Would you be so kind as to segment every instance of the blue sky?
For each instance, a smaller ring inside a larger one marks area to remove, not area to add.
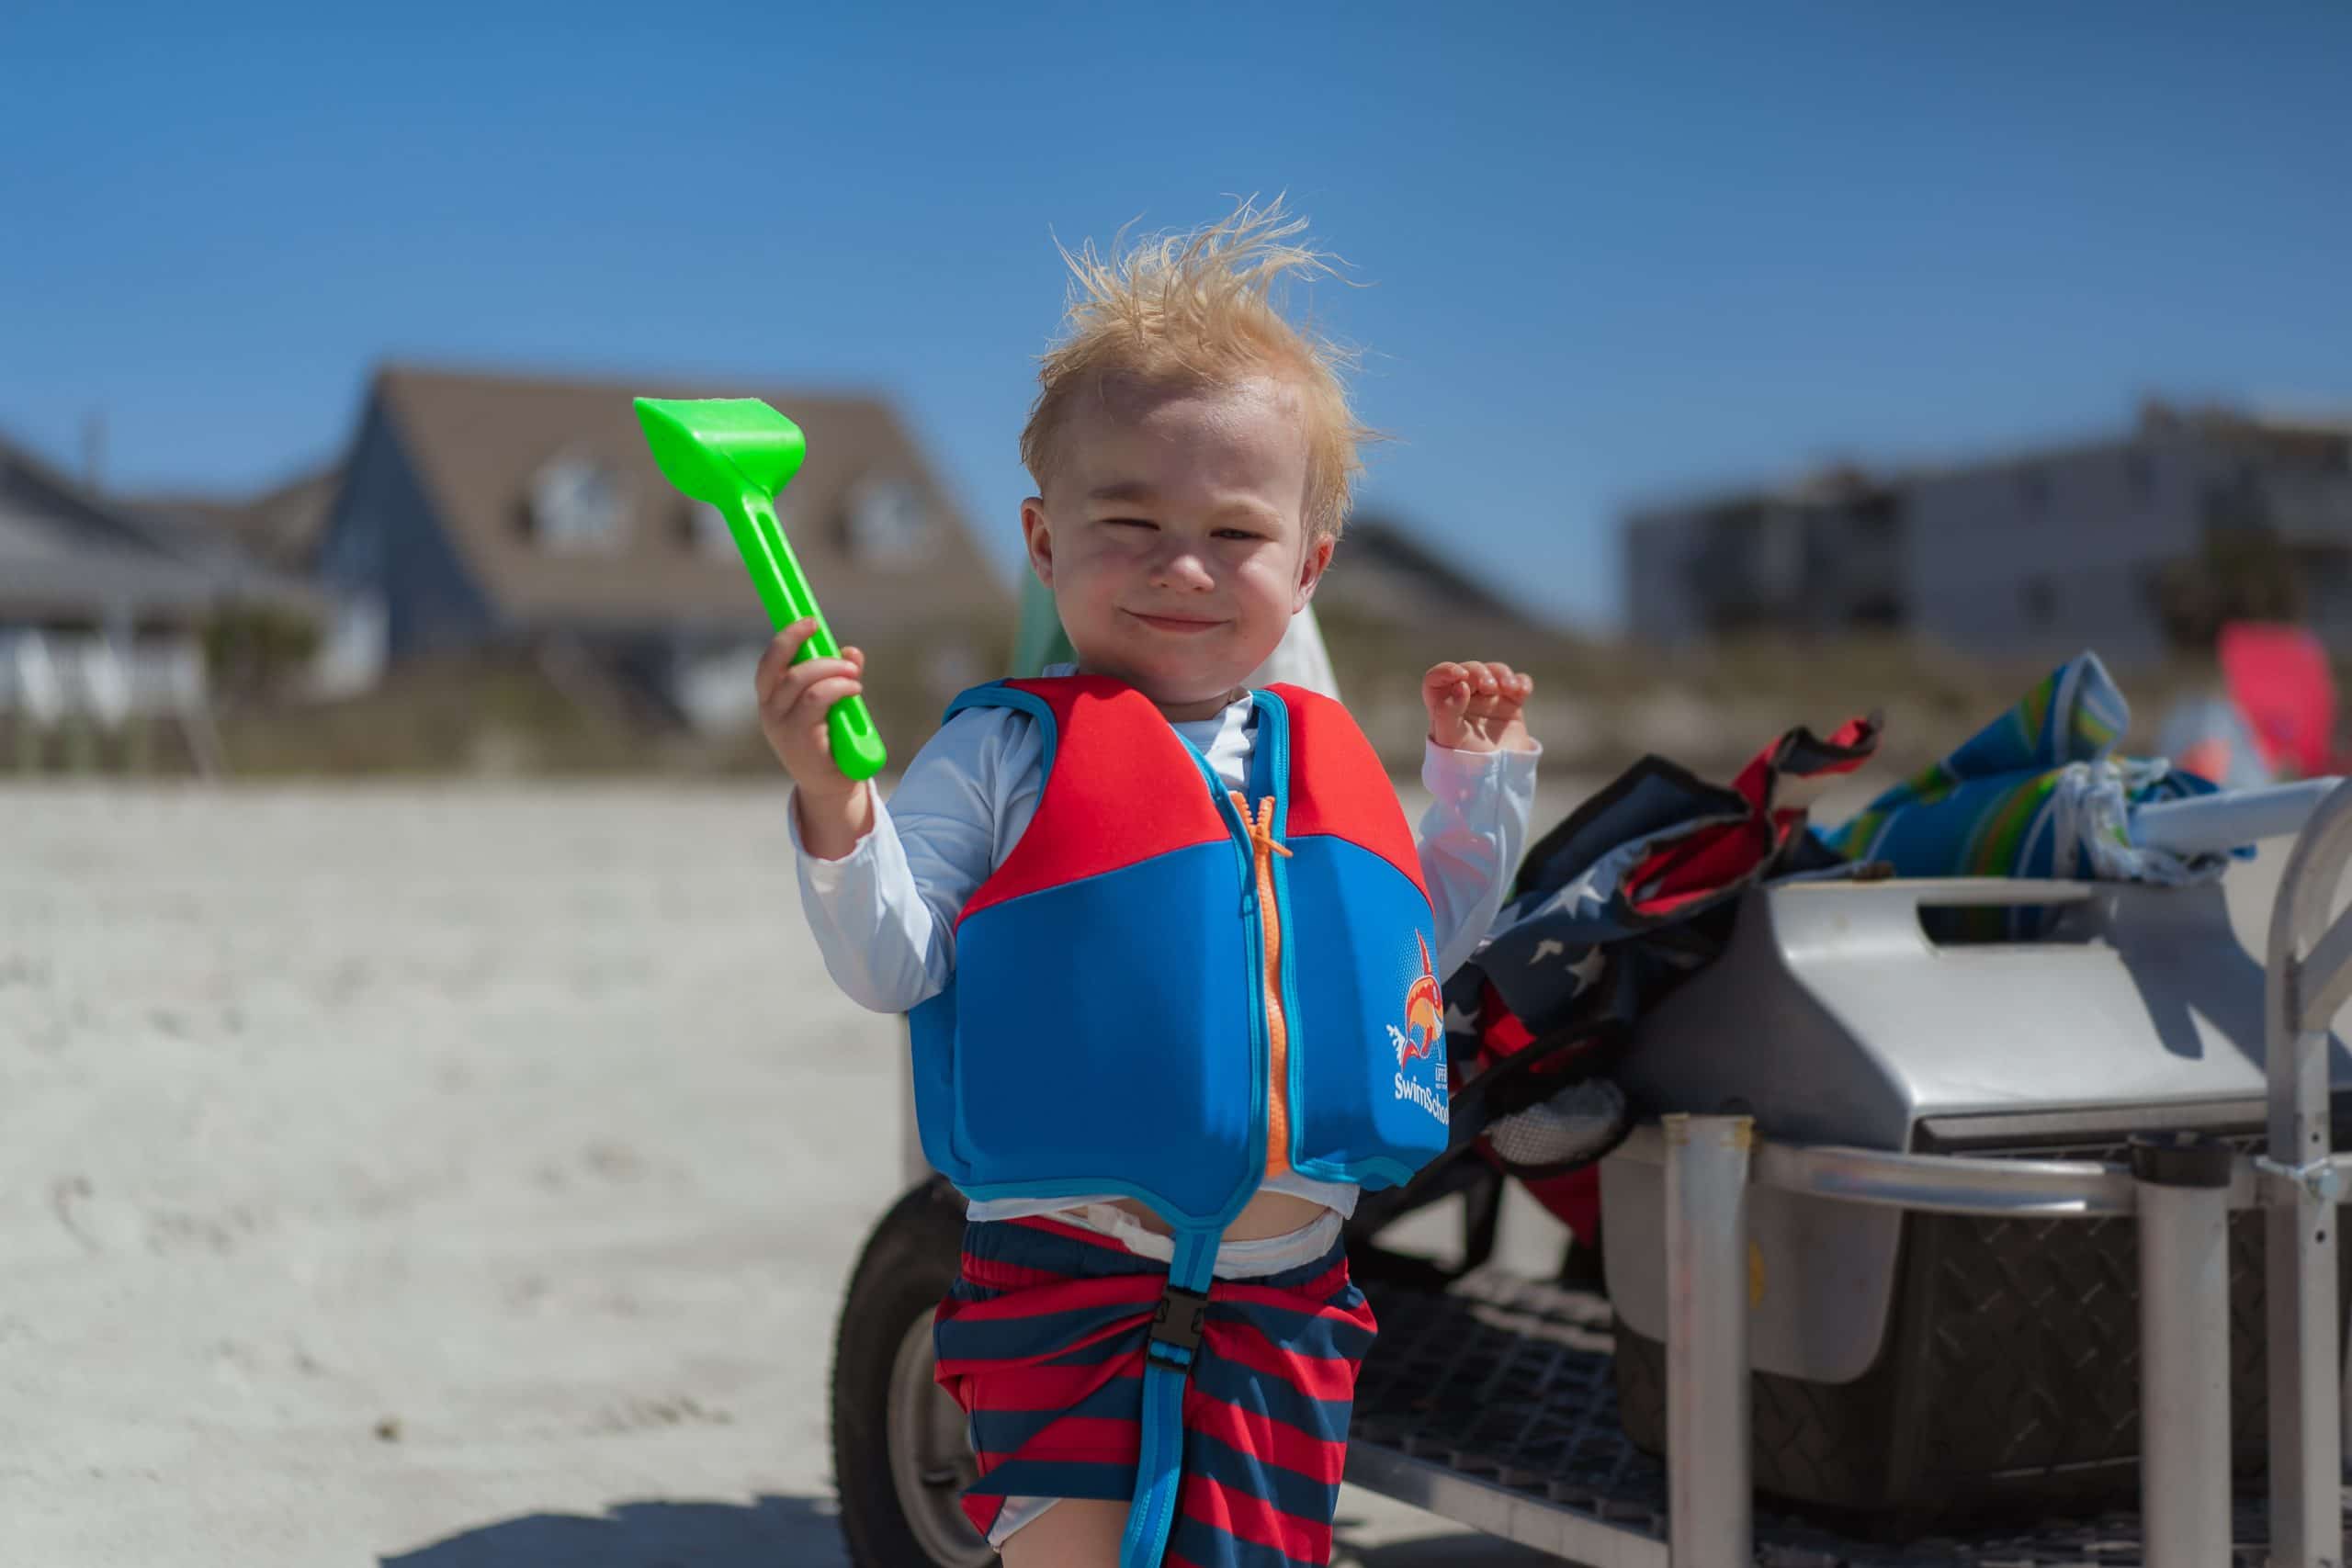
[[[324,6],[8,7],[0,38],[0,433],[75,461],[85,415],[105,411],[109,479],[124,488],[249,490],[331,455],[351,429],[368,368],[385,356],[536,370],[872,388],[899,398],[1010,570],[1022,476],[1014,442],[1062,291],[1051,242],[1204,220],[1237,193],[1284,191],[1366,287],[1315,290],[1317,317],[1365,352],[1361,410],[1398,439],[1375,456],[1363,502],[1414,525],[1538,610],[1603,627],[1619,606],[1615,520],[1627,502],[1849,457],[1934,458],[2120,427],[2143,392],[2310,409],[2352,409],[2352,17],[2343,5],[1784,6],[796,6],[770,4],[650,6]]]

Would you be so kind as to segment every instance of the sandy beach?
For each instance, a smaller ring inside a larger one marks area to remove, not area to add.
[[[900,1188],[897,1021],[862,1013],[832,991],[799,919],[778,789],[511,785],[260,790],[8,788],[0,803],[0,1562],[31,1568],[111,1564],[190,1568],[841,1567],[826,1432],[826,1372],[840,1292],[864,1233]],[[1447,1533],[1442,1523],[1352,1490],[1342,1511],[1346,1560],[1375,1566],[1531,1560]]]
[[[799,915],[777,788],[512,784],[317,789],[5,789],[0,805],[0,1564],[199,1568],[842,1568],[826,1430],[828,1359],[841,1290],[865,1230],[901,1189],[899,1025],[844,1002],[827,981]],[[1342,1501],[1340,1562],[1370,1568],[1545,1562],[1351,1488]],[[1557,1259],[1558,1229],[1523,1201],[1505,1216],[1505,1259],[1538,1269]],[[2276,855],[2230,879],[2241,934],[2257,952]],[[1539,827],[1573,803],[1578,781],[1548,781]]]

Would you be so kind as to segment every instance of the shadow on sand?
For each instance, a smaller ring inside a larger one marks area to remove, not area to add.
[[[379,1559],[380,1568],[848,1568],[831,1499],[763,1495],[754,1504],[641,1502],[619,1505],[600,1515],[536,1514],[469,1529],[432,1544]]]

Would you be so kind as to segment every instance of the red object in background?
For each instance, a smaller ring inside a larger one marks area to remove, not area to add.
[[[1538,1202],[1569,1228],[1578,1244],[1591,1246],[1598,1235],[1600,1217],[1599,1165],[1595,1163],[1558,1175],[1534,1179],[1516,1178]],[[1485,1071],[1532,1044],[1536,1037],[1509,1009],[1490,983],[1481,985],[1479,1071]],[[1596,1039],[1565,1049],[1556,1061],[1546,1063],[1534,1069],[1540,1077],[1577,1066],[1600,1046]],[[1508,1170],[1483,1137],[1476,1147],[1488,1163]]]
[[[2305,627],[2278,624],[2233,623],[2221,628],[2217,651],[2230,696],[2253,730],[2265,766],[2276,775],[2310,778],[2342,770],[2334,744],[2337,700],[2332,669],[2319,639]]]
[[[1649,853],[1619,874],[1607,899],[1622,908],[1612,924],[1628,948],[1639,946],[1643,932],[1686,921],[1754,883],[1784,859],[1807,823],[1806,807],[1786,804],[1791,785],[1849,774],[1873,757],[1881,723],[1875,715],[1848,721],[1825,740],[1803,729],[1790,730],[1758,753],[1726,790],[1702,784],[1679,769],[1649,758],[1628,778],[1674,776],[1690,794],[1690,819],[1679,827],[1648,829]],[[1482,1156],[1512,1175],[1586,1247],[1595,1242],[1600,1222],[1598,1163],[1554,1175],[1526,1176],[1508,1166],[1483,1136],[1477,1145]],[[1536,1043],[1537,1035],[1513,1011],[1492,981],[1481,976],[1477,999],[1476,1075],[1494,1070]],[[1596,1060],[1619,1036],[1588,1019],[1583,1038],[1547,1047],[1548,1056],[1531,1070],[1532,1077],[1581,1077],[1601,1066]],[[1553,841],[1622,791],[1622,779],[1530,852],[1531,863],[1542,860]],[[1687,961],[1673,965],[1679,974],[1690,967]]]
[[[1600,1213],[1600,1166],[1597,1162],[1563,1175],[1528,1181],[1523,1184],[1532,1197],[1569,1229],[1577,1246],[1593,1246],[1599,1235]]]
[[[2232,760],[2231,747],[2225,739],[2209,738],[2197,742],[2173,761],[2180,771],[2195,774],[2221,785],[2230,778]]]

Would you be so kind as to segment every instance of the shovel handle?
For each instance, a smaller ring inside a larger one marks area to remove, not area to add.
[[[811,658],[836,658],[841,651],[780,527],[768,499],[752,491],[721,510],[756,590],[775,628],[781,630],[800,619],[814,618],[817,627],[794,656],[795,664]],[[884,768],[888,756],[864,697],[854,694],[832,704],[826,716],[833,760],[845,777],[854,781],[871,778]]]

